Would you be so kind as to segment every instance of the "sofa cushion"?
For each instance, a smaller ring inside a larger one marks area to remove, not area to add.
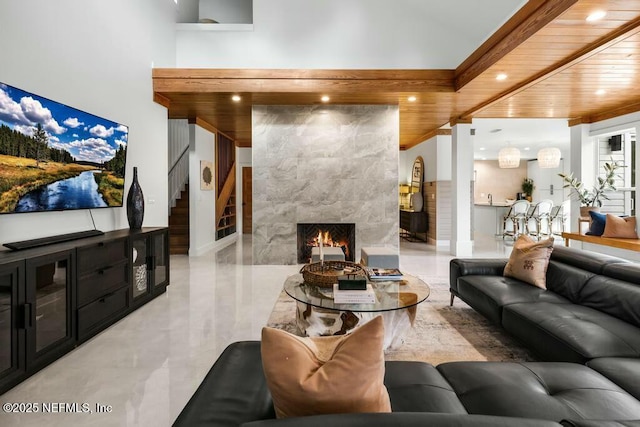
[[[320,415],[297,418],[278,419],[259,421],[243,424],[242,427],[299,427],[327,427],[331,426],[368,427],[385,427],[389,426],[400,427],[412,427],[416,426],[437,427],[561,427],[561,424],[546,420],[476,415],[447,414],[437,413],[394,413],[387,414],[342,414]]]
[[[476,310],[495,323],[501,324],[503,306],[516,303],[544,301],[552,303],[568,303],[569,301],[561,296],[527,284],[517,279],[499,276],[484,276],[463,276],[458,279],[458,292],[461,298],[469,303]]]
[[[640,420],[611,421],[609,420],[562,420],[561,425],[565,427],[640,427]]]
[[[552,259],[549,264],[547,271],[547,289],[566,298],[573,303],[578,303],[580,299],[580,292],[588,280],[595,276],[595,274],[575,266],[569,265]]]
[[[634,263],[628,262],[626,263],[610,264],[604,267],[603,274],[609,277],[625,281],[632,283],[638,283],[640,280],[640,263]]]
[[[601,274],[605,266],[612,264],[629,262],[626,260],[616,257],[569,247],[559,246],[555,246],[551,257],[551,261],[556,261],[564,264],[569,265],[597,274]]]
[[[351,334],[340,336],[302,338],[281,330],[263,327],[261,348],[264,372],[272,395],[277,418],[334,413],[365,412],[391,412],[389,396],[383,383],[385,370],[383,346],[384,338],[383,318],[379,316],[355,329]]]
[[[636,217],[620,217],[610,214],[606,214],[606,223],[602,237],[621,238],[638,239],[638,235],[636,231]]]
[[[464,407],[451,387],[438,371],[432,365],[423,362],[409,361],[388,361],[386,364],[385,377],[384,381],[390,397],[392,410],[396,412],[432,412],[466,414]]]
[[[593,211],[588,211],[591,218],[589,229],[585,234],[589,235],[600,236],[602,235],[605,229],[606,221],[606,214],[601,213]]]
[[[556,304],[544,302],[515,304],[505,306],[503,311],[502,326],[545,360],[584,363],[593,358],[610,356],[633,357],[640,357],[640,329],[617,318],[588,307],[572,304]]]
[[[504,270],[504,276],[516,278],[522,281],[546,290],[546,273],[551,253],[553,250],[553,238],[541,241],[536,241],[523,233],[514,244],[509,260]]]
[[[596,276],[587,282],[580,292],[580,304],[600,311],[609,314],[634,325],[640,327],[640,283],[640,275],[636,278],[634,283],[632,283],[604,276]]]
[[[615,383],[635,397],[640,400],[640,359],[636,358],[620,358],[614,357],[612,358],[600,358],[589,361],[586,365],[597,371]]]
[[[272,400],[263,371],[260,350],[260,342],[256,341],[234,342],[226,348],[214,364],[201,383],[172,426],[201,427],[216,425],[239,425],[245,422],[256,420],[275,418],[275,414]]]
[[[623,420],[640,418],[640,402],[604,376],[584,365],[565,363],[542,363],[532,362],[520,363],[498,362],[452,362],[439,365],[437,368],[451,385],[470,414],[478,414],[508,416],[517,416],[527,418],[542,418],[557,421],[564,419],[608,419]]]

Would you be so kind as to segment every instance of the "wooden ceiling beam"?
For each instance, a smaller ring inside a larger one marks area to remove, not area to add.
[[[457,68],[455,74],[455,82],[457,92],[517,47],[576,3],[579,0],[530,0],[492,36],[484,43]]]
[[[175,79],[304,79],[311,80],[315,79],[326,80],[438,80],[451,81],[454,77],[454,70],[444,69],[419,70],[415,69],[352,69],[348,70],[334,69],[236,69],[174,68],[153,68],[151,77],[160,79],[164,78]]]
[[[628,114],[634,113],[640,111],[640,102],[636,102],[631,104],[626,104],[616,108],[609,109],[603,112],[592,114],[587,117],[583,117],[581,123],[593,123],[617,117]],[[571,120],[570,125],[571,127]]]
[[[545,80],[570,68],[630,37],[640,32],[640,18],[636,18],[613,31],[600,39],[561,61],[543,70],[529,78],[468,110],[461,115],[461,117],[467,117],[475,115],[484,110],[515,95],[532,87]]]
[[[187,79],[153,78],[154,91],[161,94],[184,93],[266,93],[274,92],[287,93],[316,93],[338,94],[374,91],[378,93],[391,92],[454,92],[453,79],[447,81],[443,80],[393,80],[389,79],[373,80],[347,80],[313,79],[216,79],[209,78],[205,79]]]
[[[410,143],[400,146],[400,150],[406,150],[412,147],[430,139],[437,136],[447,135],[451,135],[451,129],[433,129],[427,133],[418,138],[417,138]]]
[[[154,92],[153,97],[153,101],[163,106],[168,109],[170,108],[170,99],[158,93]]]

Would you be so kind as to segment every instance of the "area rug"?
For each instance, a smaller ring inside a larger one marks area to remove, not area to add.
[[[401,360],[424,361],[435,365],[446,362],[457,361],[535,361],[534,356],[510,337],[497,326],[491,323],[457,298],[453,307],[449,307],[449,284],[443,279],[435,282],[423,279],[429,284],[431,291],[429,298],[419,306],[414,326],[407,334],[403,344],[398,348],[385,352],[386,360]],[[296,302],[282,291],[268,320],[268,326],[280,329],[296,334],[300,334],[295,324]]]

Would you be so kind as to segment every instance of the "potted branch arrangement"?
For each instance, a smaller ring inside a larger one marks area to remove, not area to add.
[[[526,198],[530,203],[532,200],[532,195],[533,191],[535,188],[533,179],[529,178],[524,178],[523,182],[521,187],[523,192],[526,196]]]
[[[585,188],[584,183],[573,177],[573,173],[567,174],[562,173],[558,174],[565,182],[564,188],[571,188],[581,205],[580,212],[580,217],[589,217],[589,211],[598,211],[602,204],[602,200],[610,200],[604,192],[611,191],[617,191],[615,184],[615,179],[620,177],[616,171],[626,166],[619,161],[614,161],[611,158],[611,162],[606,162],[603,167],[605,171],[605,177],[598,176],[596,184],[590,189]]]

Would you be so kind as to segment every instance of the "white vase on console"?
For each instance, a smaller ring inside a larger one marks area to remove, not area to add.
[[[422,194],[418,192],[411,195],[411,200],[410,204],[413,211],[419,212],[423,210],[423,204],[424,202]]]

